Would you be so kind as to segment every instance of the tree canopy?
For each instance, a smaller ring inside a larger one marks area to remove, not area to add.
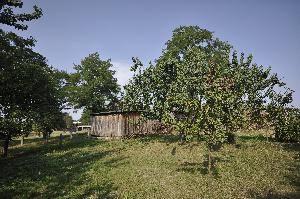
[[[156,119],[175,128],[179,132],[189,135],[202,134],[210,145],[215,145],[224,142],[230,133],[258,122],[264,119],[269,107],[275,102],[282,103],[283,107],[291,101],[292,91],[285,87],[285,83],[280,80],[276,74],[271,73],[271,69],[256,65],[252,63],[252,55],[249,55],[245,60],[243,52],[238,60],[237,52],[233,51],[231,45],[214,37],[213,33],[195,26],[175,28],[171,41],[166,42],[166,47],[155,63],[144,69],[142,64],[137,58],[133,58],[134,65],[131,69],[136,73],[125,88],[124,101],[124,110],[137,110],[142,111],[143,116],[150,119]],[[281,88],[285,93],[276,92],[276,88]],[[280,101],[278,96],[281,96]]]
[[[101,60],[98,53],[93,53],[83,59],[79,65],[75,65],[74,68],[76,72],[71,74],[68,81],[68,85],[67,89],[69,94],[69,102],[77,108],[83,108],[87,110],[85,111],[98,112],[112,110],[116,110],[118,103],[118,95],[120,91],[120,88],[115,77],[114,78],[115,71],[111,69],[112,65],[110,60]]]

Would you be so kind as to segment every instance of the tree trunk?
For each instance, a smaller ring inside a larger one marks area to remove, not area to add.
[[[63,140],[63,136],[61,132],[59,138],[59,145],[62,145]]]
[[[22,134],[21,139],[21,146],[23,146],[24,142],[24,136]]]
[[[180,140],[180,144],[184,144],[183,143],[185,140],[185,134],[181,132],[179,134]]]
[[[3,157],[7,157],[8,153],[8,149],[10,138],[10,136],[6,136],[4,141],[3,148]]]
[[[208,174],[211,174],[211,151],[209,148],[208,157]]]
[[[48,132],[43,132],[43,134],[44,144],[48,143],[48,139],[49,135],[48,137]]]

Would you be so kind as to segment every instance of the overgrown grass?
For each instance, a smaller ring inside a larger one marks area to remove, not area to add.
[[[58,137],[52,138],[48,144],[44,145],[42,140],[38,138],[26,139],[24,146],[20,147],[16,144],[11,148],[9,157],[5,159],[0,159],[0,198],[259,198],[263,199],[272,198],[300,198],[300,146],[296,144],[285,144],[268,141],[263,133],[247,133],[240,133],[236,145],[226,145],[219,151],[213,153],[214,159],[213,174],[208,176],[206,168],[207,151],[203,142],[193,141],[180,145],[176,136],[168,135],[140,137],[132,139],[118,140],[101,140],[89,139],[84,135],[74,136],[71,141],[67,135],[62,145],[58,144]]]

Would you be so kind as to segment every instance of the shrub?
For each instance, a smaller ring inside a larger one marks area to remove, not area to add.
[[[300,142],[300,110],[295,108],[287,108],[289,109],[284,109],[279,115],[275,124],[275,138],[277,141],[286,142]]]

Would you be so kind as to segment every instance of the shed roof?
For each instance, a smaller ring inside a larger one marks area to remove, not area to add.
[[[121,114],[125,114],[136,113],[140,113],[140,111],[109,111],[107,112],[92,113],[89,115],[94,116],[99,116],[108,115]]]

